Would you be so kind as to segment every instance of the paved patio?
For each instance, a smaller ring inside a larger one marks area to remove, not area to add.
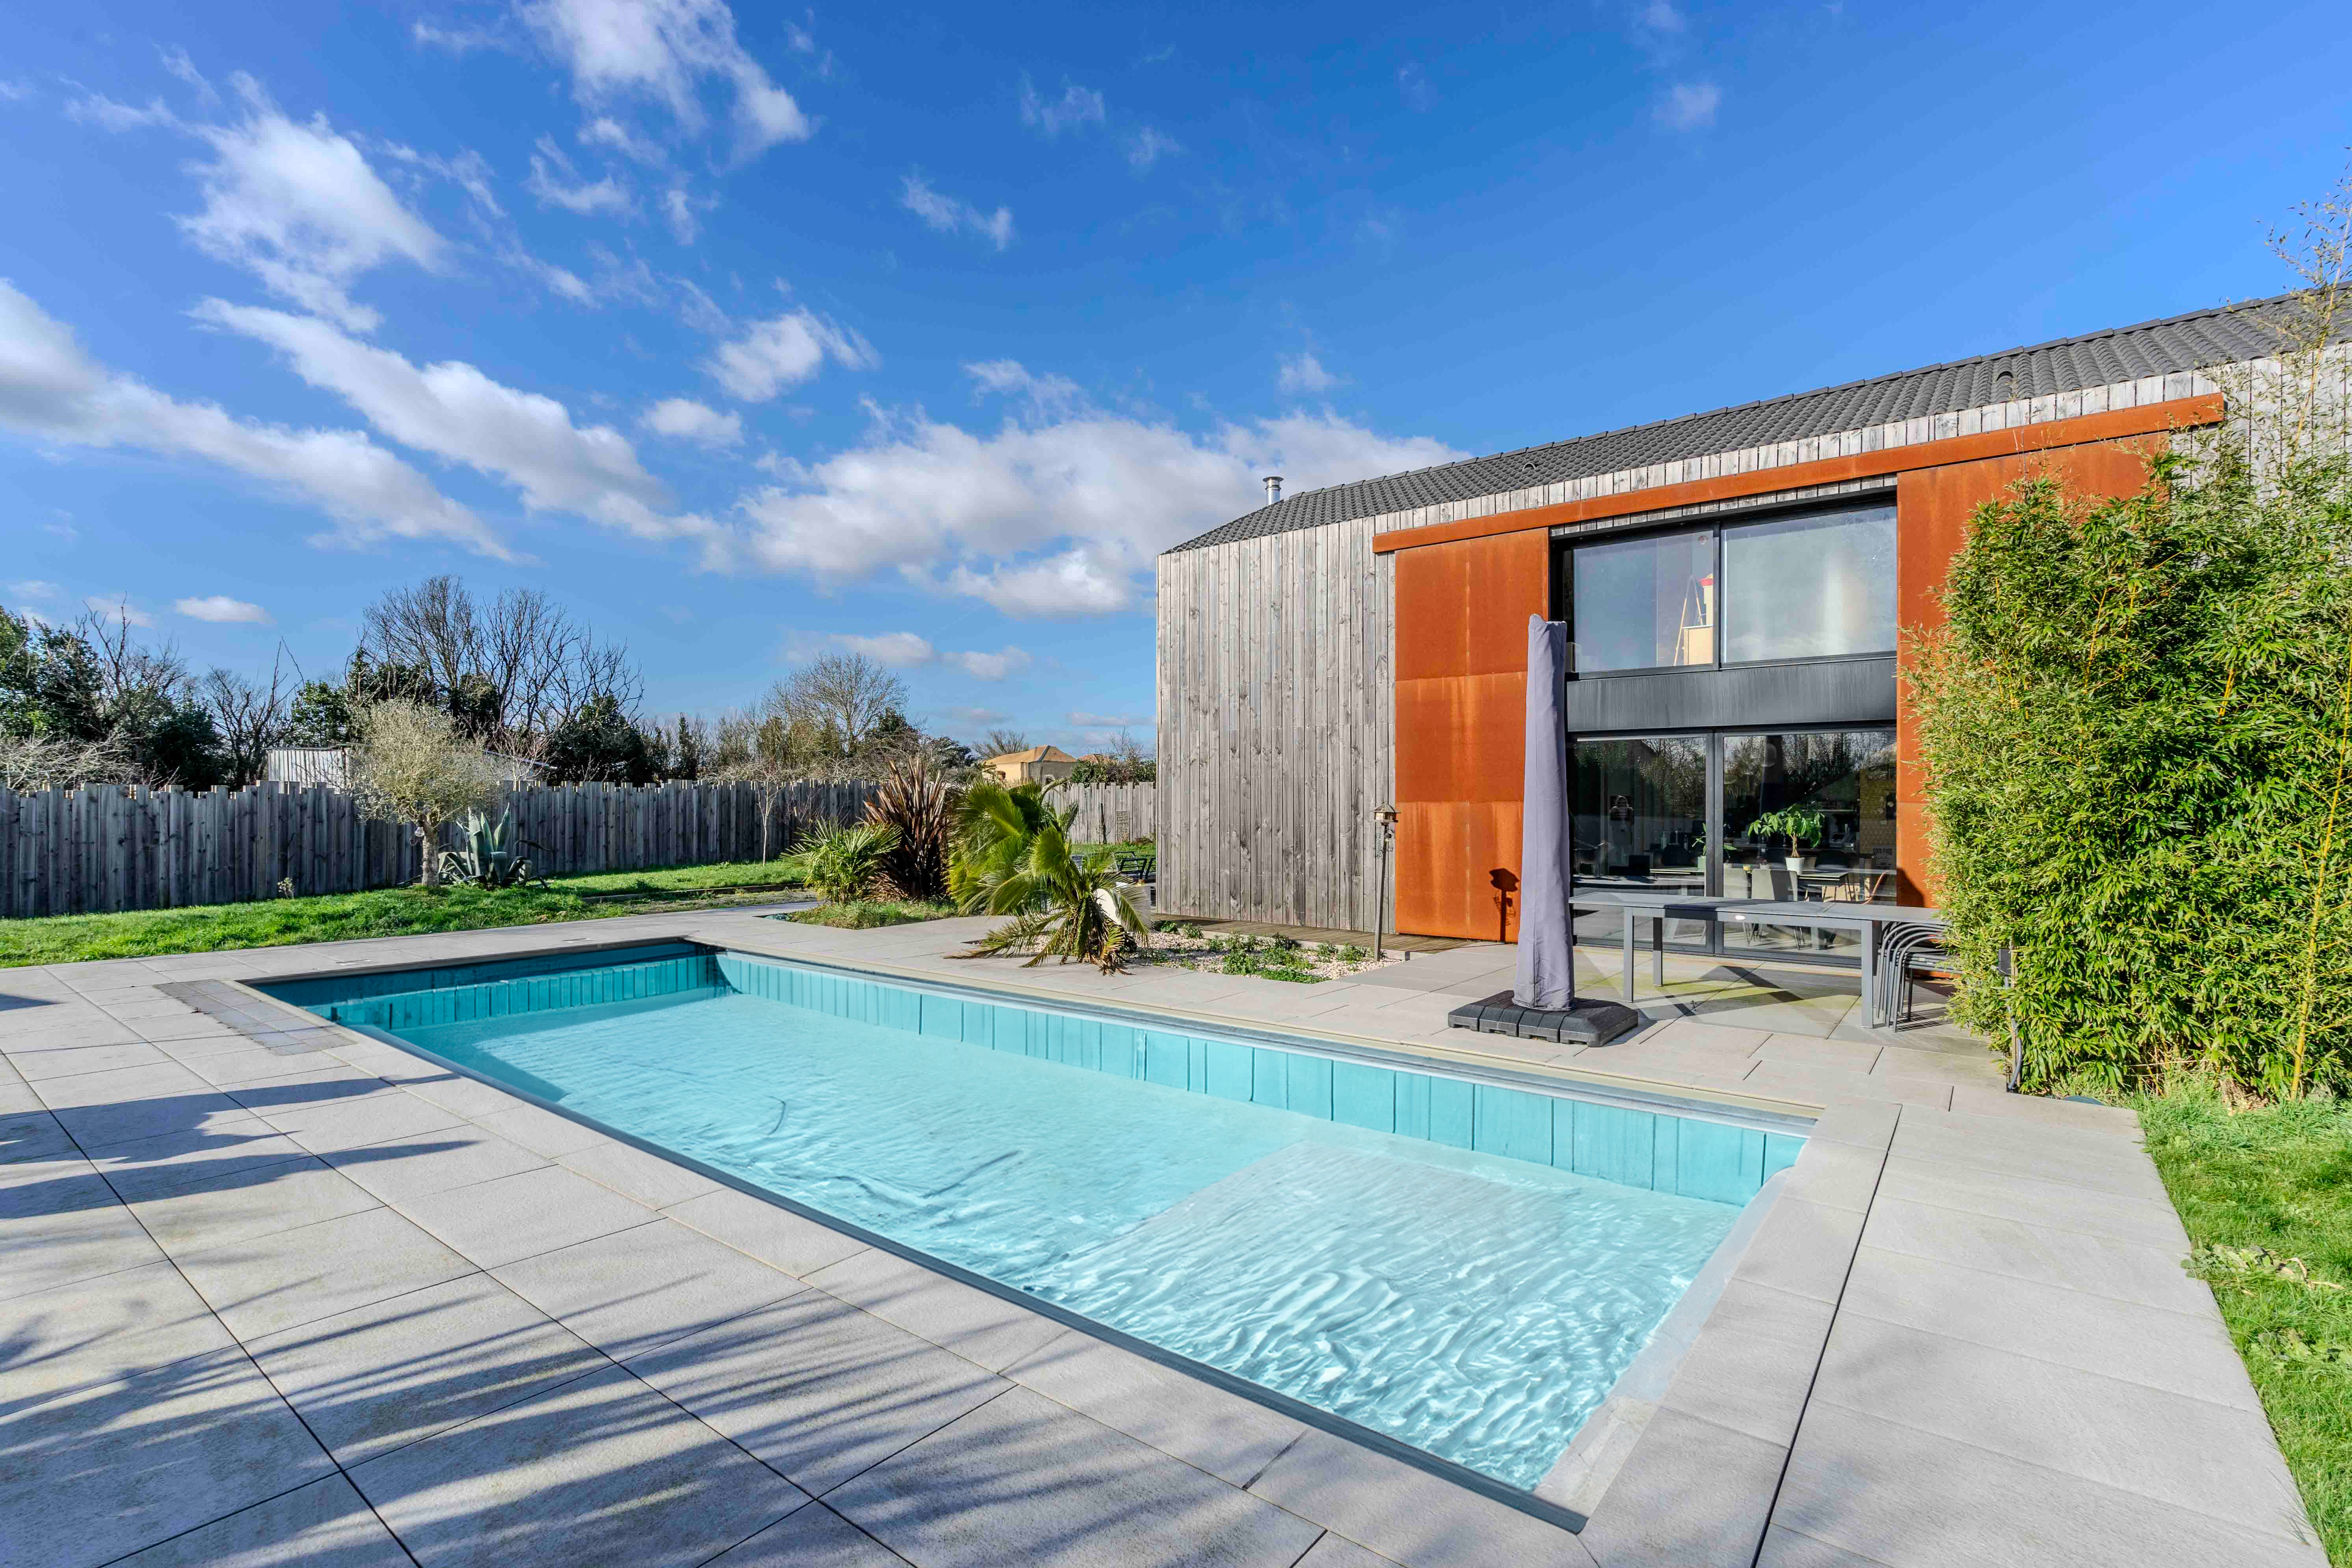
[[[1327,985],[943,960],[964,922],[846,933],[728,912],[0,973],[0,1568],[114,1563],[886,1563],[1604,1564],[2323,1563],[2273,1442],[2127,1113],[2008,1097],[1982,1048],[1943,1030],[1872,1034],[1852,1018],[1851,980],[1677,958],[1639,1037],[1594,1051],[1447,1031],[1444,1013],[1507,982],[1508,950],[1467,946]],[[416,1057],[266,1003],[237,1017],[192,1007],[183,984],[683,935],[889,974],[1286,1033],[1501,1079],[1579,1081],[1822,1117],[1683,1358],[1596,1416],[1546,1492],[1591,1520],[1574,1534],[1241,1398]]]

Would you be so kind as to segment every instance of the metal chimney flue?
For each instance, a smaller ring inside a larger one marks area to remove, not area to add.
[[[1265,491],[1266,501],[1269,505],[1279,501],[1282,498],[1283,477],[1278,475],[1265,477],[1263,480]]]

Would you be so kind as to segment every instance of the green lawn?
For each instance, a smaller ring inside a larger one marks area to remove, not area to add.
[[[945,919],[957,913],[951,903],[872,899],[842,902],[828,902],[787,917],[794,921],[845,929],[860,930]]]
[[[273,946],[371,937],[459,931],[777,901],[791,893],[727,894],[712,889],[792,882],[797,864],[777,859],[550,879],[550,886],[487,891],[465,887],[387,889],[360,893],[94,915],[0,921],[0,967]],[[649,896],[616,899],[623,892]]]
[[[2136,1099],[2149,1148],[2192,1241],[2195,1271],[2210,1281],[2333,1564],[2352,1568],[2352,1102],[2310,1100],[2232,1111],[2210,1087]]]

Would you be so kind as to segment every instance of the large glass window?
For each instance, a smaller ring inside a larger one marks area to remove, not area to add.
[[[1727,641],[1725,662],[1753,662],[1893,652],[1895,645],[1895,512],[1892,505],[1780,519],[1724,529],[1723,539]]]
[[[1576,742],[1573,750],[1573,856],[1579,880],[1622,879],[1699,890],[1705,880],[1707,749],[1703,736],[1650,736]]]
[[[1722,735],[1722,893],[1730,898],[1798,901],[1894,902],[1895,876],[1895,733],[1889,729]],[[1850,950],[1856,941],[1852,929],[1736,922],[1724,926],[1726,947],[1795,948],[1811,951]]]
[[[1716,663],[1716,591],[1713,531],[1709,530],[1576,547],[1572,553],[1571,578],[1574,668],[1580,674]]]

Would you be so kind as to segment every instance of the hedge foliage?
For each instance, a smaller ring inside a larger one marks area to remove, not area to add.
[[[2169,1068],[2202,1064],[2267,1097],[2352,1088],[2352,476],[2340,456],[2298,457],[2258,479],[2244,456],[2225,448],[2201,458],[2156,458],[2138,494],[2093,502],[2034,478],[1978,511],[1943,592],[1948,625],[1909,642],[1907,664],[1937,878],[1963,969],[1958,1015],[2000,1041],[2012,1017],[2023,1035],[2027,1087],[2127,1088]],[[1996,962],[2004,946],[2015,952],[2014,983],[2004,988]]]

